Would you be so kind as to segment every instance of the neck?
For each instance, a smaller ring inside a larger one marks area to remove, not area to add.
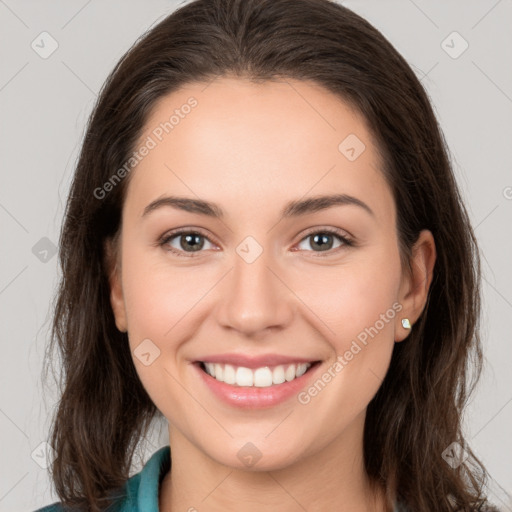
[[[172,462],[172,469],[163,480],[160,493],[160,512],[191,511],[238,511],[242,502],[245,512],[278,511],[287,512],[332,510],[358,512],[386,512],[391,510],[386,504],[384,490],[380,488],[373,492],[364,467],[362,437],[364,418],[362,414],[362,426],[356,421],[337,438],[320,451],[305,457],[288,466],[270,471],[243,470],[220,464],[195,446],[178,431],[170,426],[169,433]]]

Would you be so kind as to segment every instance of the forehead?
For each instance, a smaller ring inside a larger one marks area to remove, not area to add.
[[[316,83],[287,79],[254,83],[246,79],[224,77],[208,83],[189,84],[161,98],[154,106],[141,133],[137,147],[152,147],[133,169],[126,201],[135,201],[139,213],[148,202],[163,194],[182,194],[222,203],[228,214],[239,213],[241,205],[253,214],[261,212],[261,206],[275,204],[277,209],[290,200],[304,196],[339,192],[353,195],[374,205],[373,210],[390,210],[391,193],[380,169],[380,158],[365,119],[340,98]],[[236,206],[237,212],[230,212],[230,204]]]

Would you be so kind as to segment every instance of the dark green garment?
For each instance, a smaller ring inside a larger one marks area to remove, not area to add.
[[[161,481],[169,470],[170,466],[170,446],[165,446],[156,451],[147,462],[140,472],[134,475],[128,479],[124,487],[122,495],[108,508],[108,512],[158,512],[158,500],[159,486]],[[63,508],[64,507],[58,502],[40,509],[34,512],[72,512],[71,510]]]
[[[170,468],[170,446],[165,446],[156,451],[147,462],[140,472],[128,479],[124,487],[124,492],[108,510],[108,512],[159,512],[158,503],[159,485]],[[34,512],[72,512],[62,507],[58,502],[53,504],[39,509]],[[394,512],[404,512],[404,509],[397,506]]]

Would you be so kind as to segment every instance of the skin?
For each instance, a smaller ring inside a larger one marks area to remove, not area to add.
[[[392,194],[380,170],[379,154],[363,118],[339,98],[314,83],[290,80],[255,84],[245,79],[222,77],[209,84],[191,84],[162,98],[153,110],[140,137],[141,142],[192,95],[199,103],[132,171],[123,209],[121,234],[117,245],[108,248],[113,263],[110,277],[111,301],[118,329],[128,332],[134,363],[144,388],[168,421],[173,470],[166,475],[160,490],[160,511],[217,511],[239,510],[242,502],[244,511],[279,510],[283,512],[341,510],[355,512],[387,510],[381,488],[373,495],[363,464],[363,430],[367,405],[376,393],[388,369],[394,343],[405,341],[410,331],[402,327],[401,318],[416,322],[425,305],[435,260],[435,245],[431,232],[423,231],[413,249],[412,273],[401,267],[396,228],[396,211]],[[364,329],[372,326],[394,303],[403,307],[310,403],[300,404],[295,396],[280,405],[262,410],[239,409],[220,402],[202,382],[191,363],[202,355],[232,352],[247,354],[276,353],[323,361],[318,376],[329,369]],[[355,205],[340,205],[294,218],[283,219],[279,213],[289,201],[331,193],[349,194],[368,204],[374,215]],[[216,202],[226,213],[222,220],[165,206],[143,216],[144,208],[154,200],[171,194]],[[184,251],[180,236],[159,247],[158,238],[176,228],[200,228],[207,237],[200,252]],[[347,247],[333,234],[328,252],[314,247],[313,235],[324,228],[339,228],[357,244]],[[264,252],[250,265],[236,252],[237,246],[250,234]],[[352,162],[337,147],[350,134],[356,134],[367,148]],[[159,348],[161,354],[146,367],[132,352],[146,338]],[[256,465],[248,468],[236,455],[250,441],[263,455]],[[169,251],[169,246],[182,251],[183,258]]]

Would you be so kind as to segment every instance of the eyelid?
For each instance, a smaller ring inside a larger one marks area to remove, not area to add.
[[[341,242],[341,246],[325,251],[304,251],[307,253],[312,253],[313,257],[325,257],[334,256],[338,254],[340,250],[356,247],[357,245],[355,238],[346,231],[335,227],[328,227],[316,226],[309,229],[303,234],[302,234],[300,239],[295,245],[299,244],[304,240],[313,234],[322,233],[332,235],[339,238]],[[293,251],[298,251],[299,249],[294,248]]]
[[[351,242],[355,243],[354,238],[350,233],[345,230],[331,226],[316,226],[306,230],[299,241],[300,241],[314,233],[325,233],[334,234]]]
[[[204,229],[192,226],[187,226],[182,228],[176,228],[172,230],[167,231],[158,239],[162,240],[180,234],[187,234],[196,233],[201,235],[211,240],[210,234],[209,236]]]
[[[212,244],[218,246],[218,244],[201,228],[190,226],[189,227],[179,228],[165,232],[157,241],[156,246],[162,247],[168,243],[172,239],[178,236],[186,234],[197,234],[203,237],[208,240]],[[186,251],[179,251],[174,248],[170,247],[166,249],[166,250],[178,256],[193,257],[197,257],[195,254],[205,252],[201,251],[187,253]]]
[[[313,253],[317,257],[329,256],[337,253],[340,248],[357,246],[353,236],[341,228],[316,226],[306,230],[295,245],[297,245],[313,234],[321,233],[328,234],[338,237],[343,245],[334,249],[330,249],[326,251],[304,251]],[[172,239],[180,235],[187,234],[197,234],[205,238],[212,244],[217,246],[219,245],[201,228],[190,226],[165,232],[158,240],[156,245],[163,246]],[[198,253],[206,252],[201,250],[196,252],[179,251],[170,247],[167,250],[179,256],[194,257]],[[298,249],[291,249],[294,251],[298,251]]]

